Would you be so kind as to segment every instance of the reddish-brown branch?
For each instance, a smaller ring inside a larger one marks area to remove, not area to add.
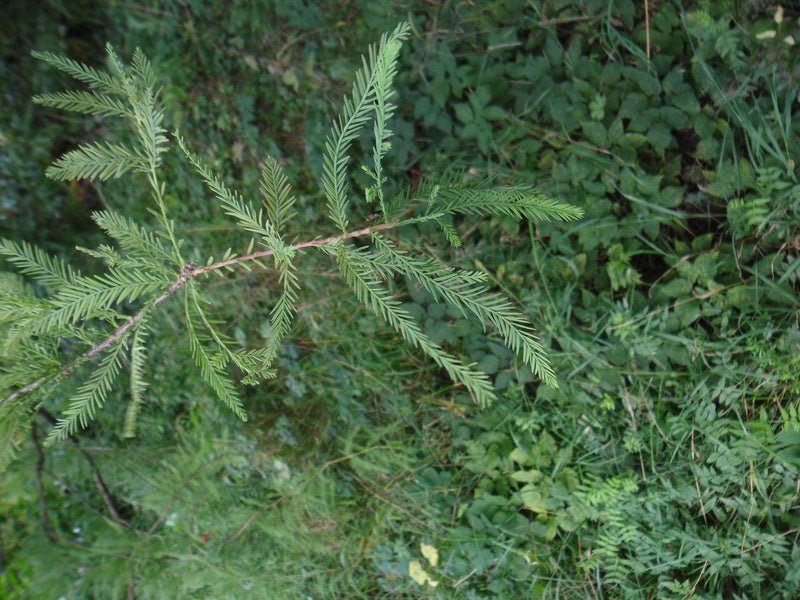
[[[338,235],[304,242],[290,246],[295,249],[324,246],[339,241],[360,237],[371,234],[375,232],[392,228],[397,226],[397,223],[385,223],[368,227]],[[260,259],[274,254],[273,250],[267,249],[246,255],[211,264],[191,271],[190,276],[195,277],[204,273],[234,265],[240,263]]]
[[[82,455],[89,465],[93,472],[92,477],[96,487],[107,509],[112,520],[139,533],[146,533],[137,529],[129,522],[120,515],[111,492],[102,476],[99,468],[91,456],[84,447],[80,445],[78,441],[73,435],[66,437]],[[44,408],[40,408],[37,414],[51,425],[55,426],[57,423],[57,418]],[[44,455],[41,448],[38,444],[38,437],[34,436],[34,441],[37,442],[37,450],[40,452],[41,460],[44,460]]]

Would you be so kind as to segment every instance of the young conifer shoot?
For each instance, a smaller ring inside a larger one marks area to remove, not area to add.
[[[528,186],[470,185],[459,179],[427,183],[400,199],[385,196],[386,175],[382,165],[393,134],[388,124],[395,110],[392,88],[402,43],[411,28],[403,23],[371,47],[325,143],[321,189],[334,230],[299,244],[288,239],[294,217],[292,188],[277,160],[267,156],[260,178],[260,202],[251,202],[210,169],[182,136],[174,133],[173,140],[226,215],[252,239],[248,250],[200,265],[187,260],[165,201],[167,183],[162,181],[161,164],[169,145],[152,66],[139,49],[127,65],[107,46],[108,70],[101,70],[43,51],[33,55],[85,84],[89,89],[38,95],[33,101],[47,107],[125,120],[134,134],[132,144],[103,141],[85,144],[61,156],[46,172],[53,180],[105,180],[133,173],[144,177],[152,194],[154,222],[141,224],[112,209],[95,212],[92,219],[115,243],[81,251],[104,262],[103,274],[86,275],[28,243],[0,240],[0,254],[17,272],[0,274],[0,468],[7,465],[37,412],[66,378],[89,374],[63,406],[46,443],[69,437],[88,424],[103,406],[123,368],[130,371],[129,404],[123,426],[124,436],[132,436],[146,393],[147,330],[162,304],[180,301],[190,350],[202,378],[226,406],[242,419],[247,418],[233,374],[246,385],[274,376],[273,364],[283,338],[290,333],[301,283],[295,266],[304,253],[315,249],[328,255],[342,279],[364,306],[387,322],[406,342],[428,356],[483,407],[496,398],[488,376],[430,339],[388,288],[387,281],[398,275],[417,283],[435,298],[492,327],[546,385],[557,386],[555,374],[529,320],[503,295],[491,290],[485,274],[452,268],[406,247],[391,232],[409,224],[437,223],[447,243],[460,243],[451,216],[505,215],[519,219],[568,221],[581,217],[580,209],[547,198]],[[273,270],[282,289],[270,312],[271,336],[264,347],[244,350],[233,344],[209,312],[202,285],[211,274],[256,267]],[[370,177],[370,185],[358,195],[351,188],[351,146],[371,122],[375,147],[362,169]],[[349,204],[360,201],[374,203],[380,217],[367,223],[353,223]]]

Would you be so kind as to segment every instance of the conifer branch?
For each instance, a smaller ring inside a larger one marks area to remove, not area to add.
[[[189,281],[203,274],[244,262],[253,261],[273,255],[274,251],[270,249],[265,250],[218,262],[198,268],[192,262],[185,265],[178,277],[157,297],[148,305],[141,309],[127,320],[106,338],[82,354],[52,377],[43,377],[21,388],[0,401],[0,404],[9,403],[34,391],[47,381],[57,383],[70,376],[76,367],[103,352],[120,340],[140,323],[149,311],[159,306],[173,295]],[[308,241],[292,245],[291,248],[298,249],[327,246],[343,240],[366,236],[384,230],[394,228],[401,224],[396,222],[379,224],[342,234]]]
[[[160,305],[178,291],[192,276],[194,266],[191,262],[184,269],[175,281],[165,290],[149,305],[141,309],[121,325],[109,336],[79,356],[52,377],[43,377],[21,388],[1,401],[0,404],[9,403],[36,390],[45,382],[58,383],[70,375],[78,365],[91,359],[112,346],[138,325],[141,320],[145,317],[148,311]]]
[[[146,385],[144,372],[146,321],[153,310],[183,289],[189,347],[204,380],[235,413],[245,419],[244,408],[228,367],[234,366],[242,372],[242,383],[252,384],[275,375],[270,368],[282,340],[290,331],[300,287],[293,260],[298,250],[316,247],[335,257],[340,274],[367,308],[384,318],[405,340],[432,358],[456,382],[465,386],[481,406],[495,398],[488,376],[449,353],[426,335],[384,284],[395,273],[417,281],[434,296],[496,328],[504,340],[547,385],[558,385],[544,350],[528,320],[501,295],[490,291],[477,274],[437,267],[432,261],[398,250],[378,233],[414,223],[435,222],[452,245],[462,244],[452,221],[455,216],[499,215],[545,221],[579,219],[581,210],[545,197],[529,186],[473,187],[461,177],[418,189],[416,195],[385,202],[383,187],[386,179],[382,162],[390,148],[393,87],[402,44],[411,28],[403,23],[369,50],[341,111],[325,141],[320,188],[338,234],[288,245],[284,233],[294,215],[292,187],[276,159],[267,157],[261,174],[260,189],[264,206],[254,206],[212,170],[176,135],[177,143],[225,213],[253,238],[245,256],[237,256],[229,249],[221,259],[199,267],[181,257],[181,244],[167,210],[165,185],[160,178],[161,157],[167,146],[163,109],[159,106],[156,74],[144,54],[137,49],[128,65],[107,45],[106,52],[110,68],[105,72],[46,52],[34,55],[88,85],[90,89],[38,95],[36,102],[49,107],[123,119],[135,135],[128,144],[105,141],[87,143],[61,156],[48,171],[49,177],[60,180],[116,178],[129,171],[144,173],[152,193],[158,227],[154,230],[110,209],[94,214],[94,220],[116,243],[80,251],[107,263],[104,274],[85,276],[31,245],[0,240],[0,255],[53,293],[40,299],[33,289],[11,275],[0,276],[0,321],[6,341],[0,349],[13,360],[11,368],[0,369],[0,389],[14,391],[0,401],[3,442],[0,458],[13,454],[14,437],[26,423],[26,414],[78,366],[105,352],[104,357],[69,402],[65,417],[57,422],[48,440],[66,437],[89,421],[105,401],[121,369],[121,353],[131,346],[131,400],[123,432],[131,436]],[[254,263],[272,255],[282,289],[270,312],[271,335],[264,348],[240,349],[216,326],[194,284],[196,277]],[[373,182],[363,189],[367,202],[378,202],[380,223],[349,231],[351,146],[371,120],[374,140],[371,165],[361,165]],[[64,365],[58,355],[65,338],[91,347]],[[115,329],[99,343],[93,322],[109,322]],[[372,250],[356,249],[345,241],[372,235]],[[143,306],[129,316],[120,306],[144,298]],[[253,252],[256,241],[264,248]]]

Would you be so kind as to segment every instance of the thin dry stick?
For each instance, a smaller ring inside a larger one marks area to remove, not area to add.
[[[136,528],[129,522],[121,516],[117,508],[112,495],[100,472],[99,468],[91,456],[84,447],[80,445],[75,437],[71,435],[66,438],[79,450],[93,471],[93,480],[98,491],[110,515],[111,519],[117,523],[133,530],[139,533],[146,533]],[[38,415],[54,427],[57,423],[57,418],[44,408],[39,408]],[[37,451],[42,451],[41,447],[37,445]]]
[[[58,536],[55,531],[49,518],[48,510],[42,476],[45,471],[45,457],[39,441],[38,429],[35,422],[31,429],[31,434],[37,453],[37,459],[35,475],[35,480],[39,503],[40,521],[46,537],[52,542],[58,541]]]
[[[4,399],[0,400],[0,404],[9,403],[37,389],[47,381],[57,383],[70,375],[77,365],[90,359],[108,348],[118,341],[137,325],[149,311],[166,301],[189,281],[203,274],[241,263],[260,259],[274,254],[273,250],[268,249],[229,259],[198,268],[192,263],[183,266],[178,277],[154,301],[137,312],[105,339],[73,360],[54,376],[41,378],[24,386]],[[290,246],[296,250],[305,248],[325,246],[340,241],[360,237],[399,226],[397,222],[390,222],[367,227],[342,234],[303,242]]]

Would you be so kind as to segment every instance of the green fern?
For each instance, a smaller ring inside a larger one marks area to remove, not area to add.
[[[47,437],[46,444],[63,439],[75,433],[79,427],[85,428],[98,410],[102,407],[120,370],[120,354],[124,344],[122,340],[116,343],[101,361],[98,367],[70,400],[66,409],[56,425]]]
[[[293,208],[295,201],[290,184],[277,160],[272,157],[267,157],[261,172],[260,189],[265,207],[267,211],[267,217],[279,234],[283,235],[286,226],[295,216]]]
[[[385,270],[375,256],[354,250],[344,243],[337,243],[335,249],[337,263],[344,278],[352,288],[358,299],[374,313],[385,320],[402,335],[405,341],[421,349],[449,374],[454,381],[462,383],[473,395],[477,403],[482,406],[487,406],[496,398],[487,376],[483,373],[474,369],[474,365],[465,366],[457,359],[446,352],[423,333],[410,315],[402,308],[397,300],[393,299],[381,284]]]
[[[511,349],[522,354],[523,360],[544,382],[553,387],[558,387],[556,378],[542,345],[535,337],[531,324],[504,296],[489,291],[485,283],[486,279],[482,273],[466,272],[436,265],[432,259],[419,259],[395,248],[391,242],[375,235],[374,240],[379,252],[377,256],[382,263],[391,265],[393,269],[420,284],[434,297],[460,309],[466,317],[470,312],[479,319],[495,326]]]
[[[56,289],[75,283],[80,274],[69,265],[60,259],[50,256],[40,249],[25,242],[18,244],[8,240],[0,240],[0,255],[4,256],[23,274],[28,276],[52,289]],[[10,289],[4,286],[8,293],[14,297],[14,288]]]
[[[377,50],[373,46],[369,50],[369,58],[364,60],[362,69],[357,73],[351,96],[345,99],[341,115],[335,122],[327,139],[323,163],[322,187],[327,199],[328,210],[331,218],[342,233],[347,230],[349,223],[347,216],[349,191],[347,182],[349,159],[348,152],[352,143],[369,120],[376,103],[378,90],[383,90],[383,96],[379,102],[385,104],[402,41],[407,37],[410,30],[409,24],[400,24],[390,35],[383,35]]]
[[[133,338],[130,353],[130,401],[125,416],[123,431],[123,437],[128,438],[134,437],[137,418],[144,400],[144,395],[148,386],[144,376],[144,365],[146,358],[146,352],[145,341],[147,333],[147,327],[145,322],[137,328]]]

